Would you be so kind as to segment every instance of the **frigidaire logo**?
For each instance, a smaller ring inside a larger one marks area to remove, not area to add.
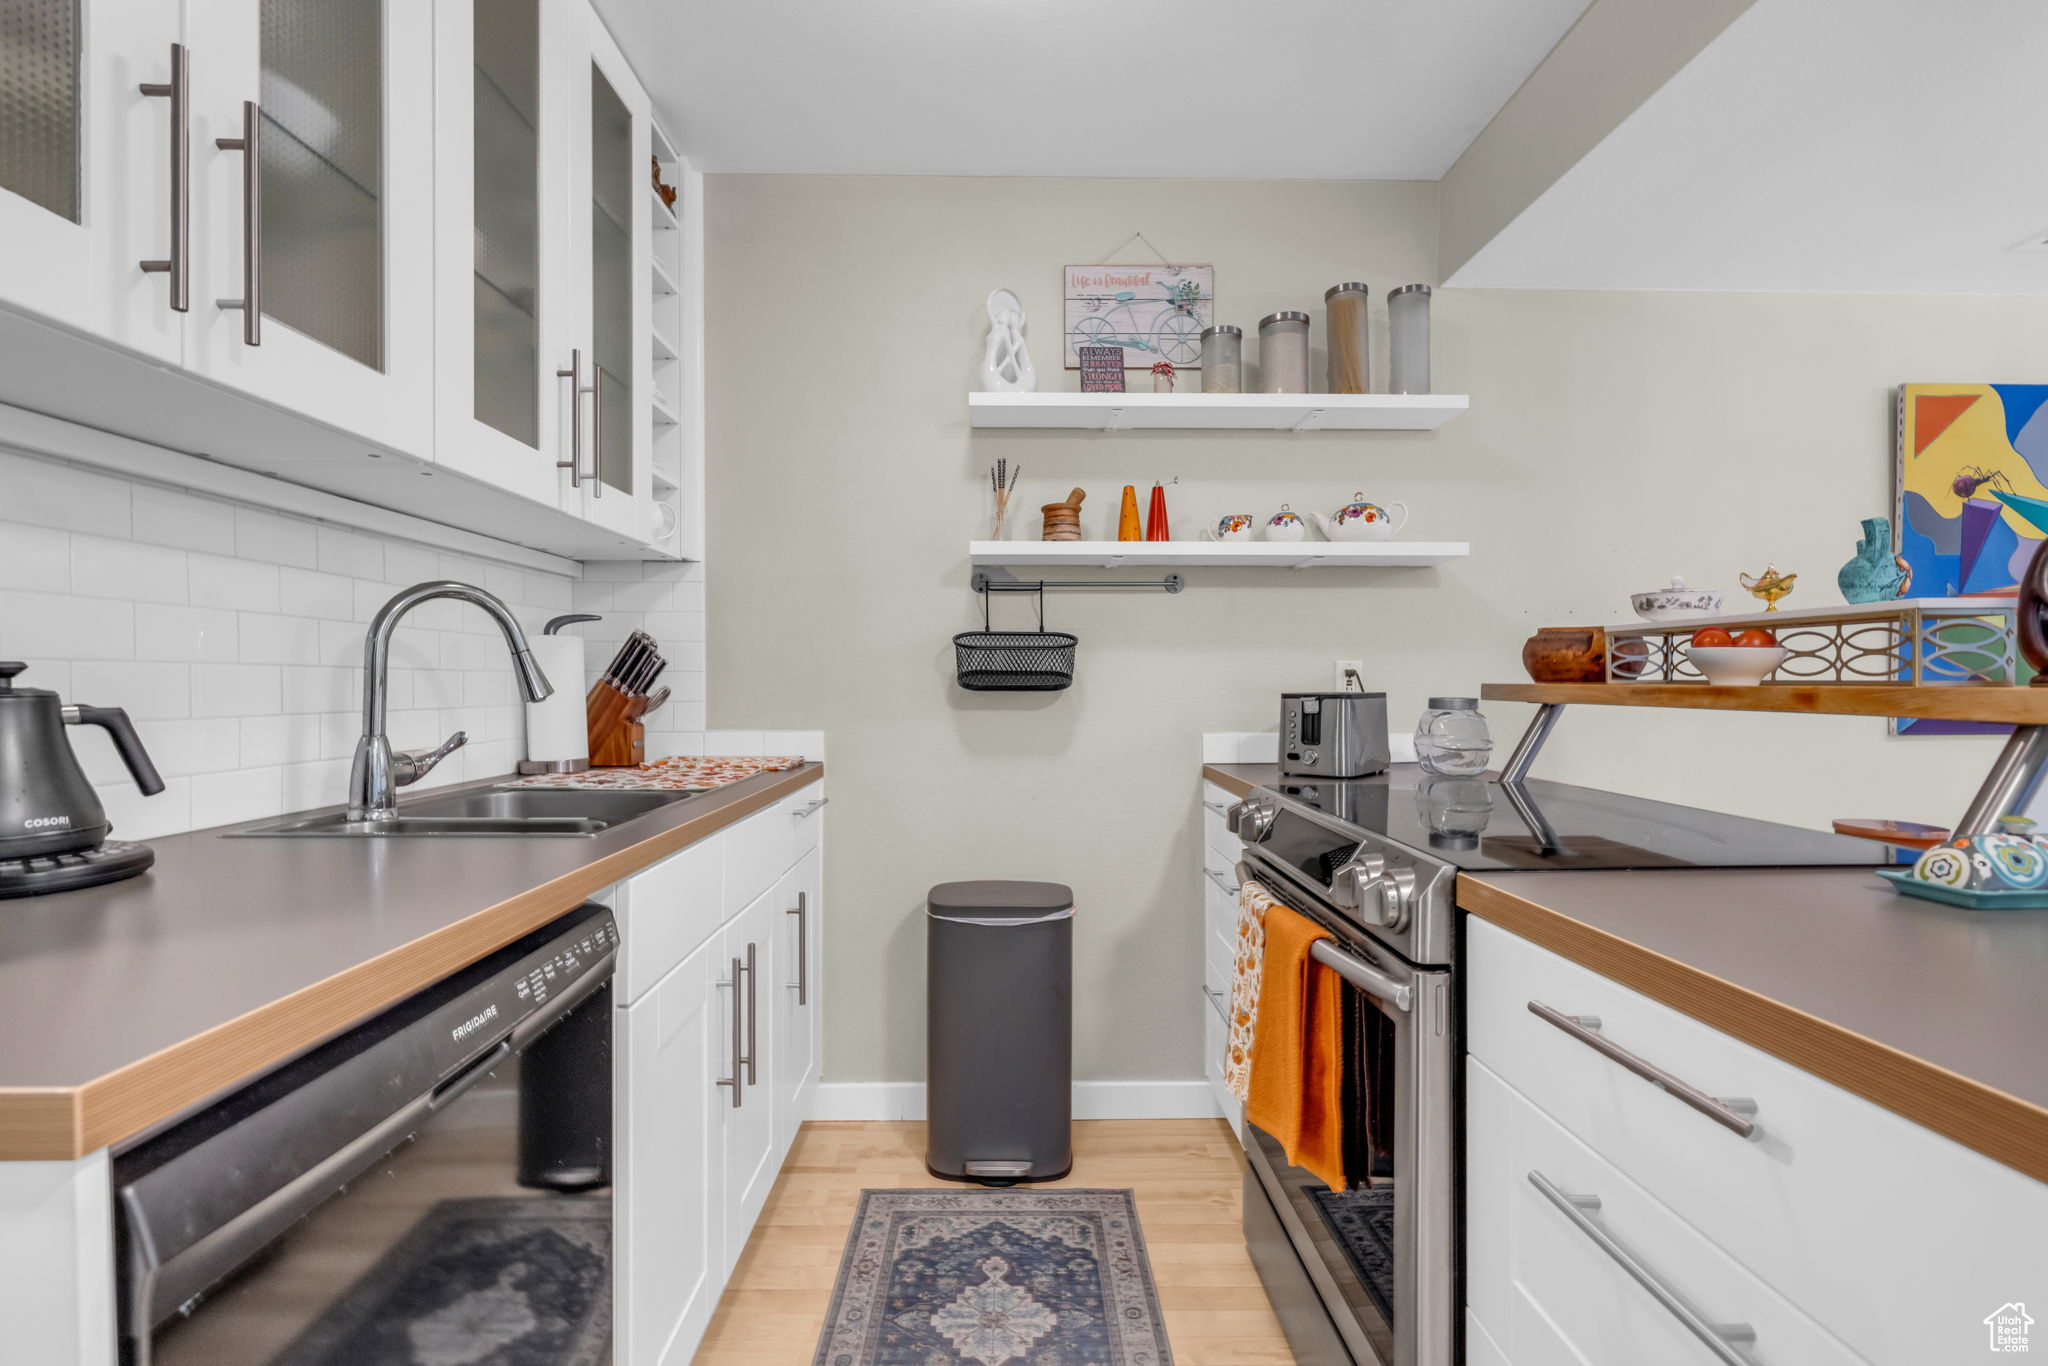
[[[60,815],[36,818],[32,818],[24,822],[23,828],[29,830],[53,828],[65,828],[71,826],[71,817],[67,815]]]
[[[453,1029],[452,1038],[458,1042],[466,1037],[498,1015],[498,1006],[494,1003],[486,1009]]]

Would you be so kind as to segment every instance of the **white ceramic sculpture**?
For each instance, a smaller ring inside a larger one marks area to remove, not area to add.
[[[1035,392],[1036,374],[1022,336],[1026,316],[1020,301],[1010,290],[998,288],[987,297],[986,310],[991,324],[981,368],[981,386],[985,392]]]

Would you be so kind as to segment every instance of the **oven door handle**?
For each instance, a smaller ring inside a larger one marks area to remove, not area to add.
[[[1368,962],[1337,948],[1329,940],[1318,940],[1310,947],[1310,958],[1329,967],[1351,985],[1405,1013],[1411,1011],[1414,1003],[1414,988],[1412,984],[1401,983]]]

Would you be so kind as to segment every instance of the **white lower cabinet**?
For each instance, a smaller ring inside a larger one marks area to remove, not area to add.
[[[616,1207],[618,1351],[622,1362],[664,1366],[688,1361],[710,1320],[725,1279],[721,1190],[724,1091],[708,1083],[719,1058],[721,993],[716,987],[720,944],[703,945],[641,998],[616,1014],[615,1039],[621,1060],[617,1126],[626,1139],[620,1144]]]
[[[1221,1113],[1241,1138],[1242,1106],[1225,1085],[1224,1073],[1228,1044],[1228,1015],[1234,964],[1237,915],[1237,863],[1240,841],[1229,833],[1223,819],[1236,796],[1212,783],[1203,784],[1204,836],[1200,852],[1203,976],[1204,1074]]]
[[[815,1094],[820,1056],[821,851],[814,836],[793,842],[787,831],[796,817],[785,799],[627,879],[615,900],[626,948],[617,992],[616,1348],[619,1366],[684,1366],[693,1356]],[[799,792],[796,810],[823,795],[815,784]],[[736,889],[765,888],[736,908]]]
[[[1600,1211],[1589,1216],[1716,1321],[1749,1323],[1757,1337],[1741,1359],[1767,1365],[1855,1360],[1897,1366],[1966,1360],[1985,1346],[1984,1317],[2040,1279],[2048,1186],[1494,925],[1469,917],[1466,935],[1468,1298],[1471,1311],[1514,1364],[1714,1360],[1697,1339],[1529,1179],[1535,1171],[1566,1195],[1599,1197]],[[1712,1097],[1735,1098],[1755,1126],[1748,1138],[1683,1103],[1529,1009],[1537,1002]]]

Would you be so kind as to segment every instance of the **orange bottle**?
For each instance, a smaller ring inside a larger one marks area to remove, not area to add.
[[[1124,487],[1119,518],[1117,540],[1122,541],[1138,541],[1144,538],[1141,528],[1135,487],[1128,485]]]

